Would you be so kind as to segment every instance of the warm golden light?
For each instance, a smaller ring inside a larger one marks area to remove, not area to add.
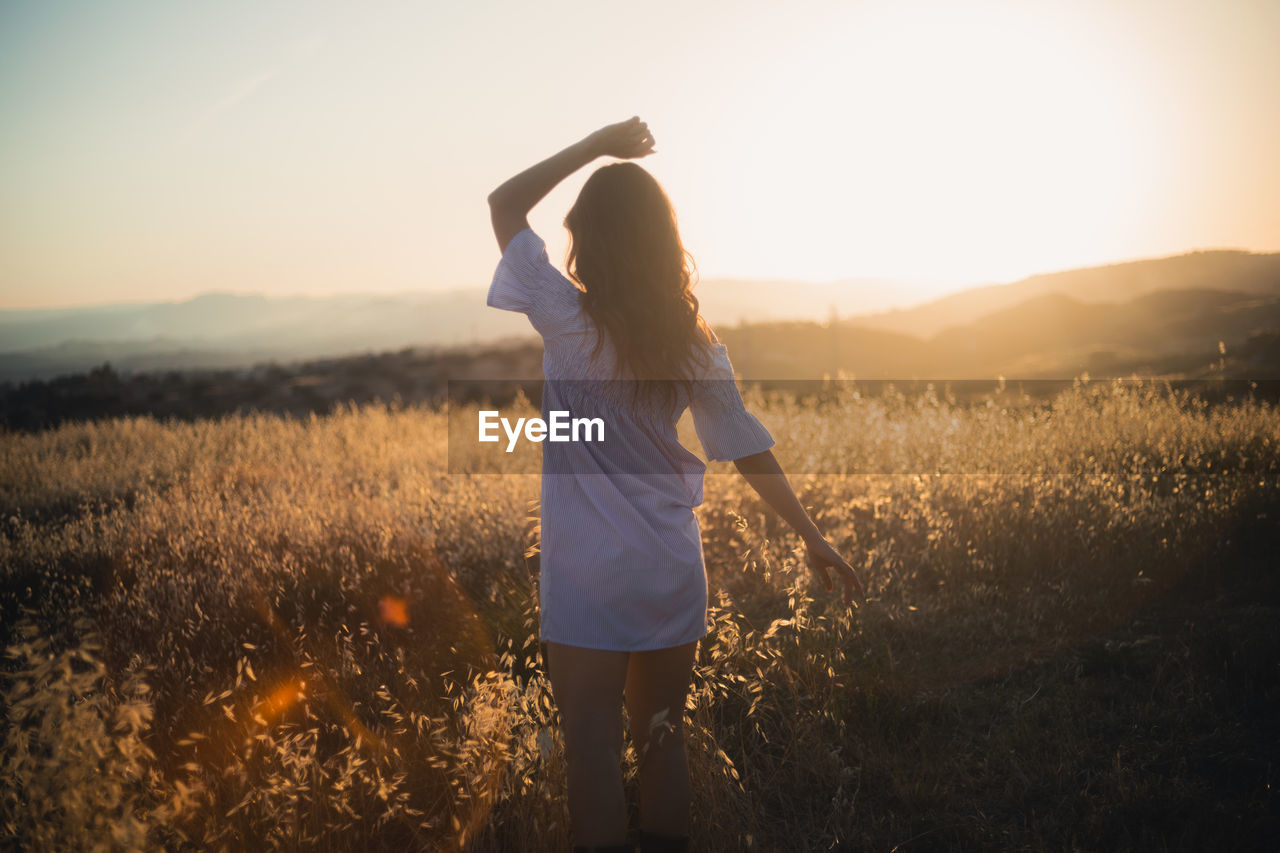
[[[272,690],[254,710],[269,723],[276,720],[305,697],[306,682],[300,678],[291,678]]]
[[[396,627],[405,627],[409,624],[408,605],[404,599],[391,596],[383,596],[379,602],[379,610],[381,619],[385,622]]]
[[[726,146],[700,213],[709,221],[708,243],[727,258],[706,258],[717,267],[732,257],[761,275],[834,279],[853,274],[902,275],[955,284],[1016,277],[1135,252],[1151,226],[1142,213],[1162,192],[1155,180],[1172,138],[1149,75],[1082,13],[1069,18],[1024,7],[987,3],[851,7],[837,20],[817,21],[759,65],[734,94],[713,106]],[[725,200],[736,198],[753,213],[750,219],[724,211]]]
[[[645,162],[672,194],[686,239],[704,275],[802,280],[873,276],[929,279],[937,288],[1211,247],[1280,250],[1280,159],[1280,77],[1273,57],[1280,5],[1256,0],[1228,4],[1017,2],[1013,0],[684,4],[658,0],[641,6],[571,4],[553,16],[532,5],[510,4],[495,31],[491,9],[467,5],[442,16],[432,4],[406,4],[354,19],[344,8],[297,4],[270,26],[214,4],[163,17],[137,9],[66,17],[33,6],[0,25],[0,108],[10,120],[0,170],[0,307],[43,306],[190,296],[213,289],[283,294],[421,290],[483,285],[496,259],[482,199],[504,178],[606,122],[641,112],[657,135],[659,152]],[[557,258],[563,256],[562,218],[586,173],[556,189],[530,219]],[[192,52],[187,33],[205,40]]]

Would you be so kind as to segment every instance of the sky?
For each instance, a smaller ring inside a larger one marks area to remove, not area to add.
[[[809,281],[888,276],[926,283],[935,292],[1042,272],[1211,248],[1280,249],[1280,4],[1271,0],[1043,0],[894,0],[890,2],[609,2],[324,3],[311,0],[200,3],[9,0],[0,4],[0,309],[180,300],[208,291],[319,295],[439,290],[487,285],[498,258],[484,197],[504,179],[606,124],[640,114],[657,138],[657,153],[641,161],[665,186],[702,277],[782,278]],[[563,182],[529,217],[557,262],[564,258],[563,216],[592,166]]]

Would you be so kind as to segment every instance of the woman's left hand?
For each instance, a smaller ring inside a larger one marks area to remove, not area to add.
[[[864,586],[853,568],[825,538],[819,537],[806,542],[806,557],[808,566],[822,581],[827,592],[833,591],[831,570],[835,571],[843,586],[843,597],[846,605],[864,603],[866,596]]]
[[[637,159],[654,153],[655,140],[646,124],[637,116],[626,121],[608,125],[589,135],[585,140],[595,154],[609,156],[621,159]]]

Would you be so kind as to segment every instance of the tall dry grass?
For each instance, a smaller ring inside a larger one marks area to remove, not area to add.
[[[963,407],[940,395],[861,397],[849,386],[813,403],[749,393],[806,505],[866,578],[873,600],[856,612],[813,590],[798,561],[797,542],[726,465],[712,466],[701,516],[712,593],[711,632],[701,645],[688,710],[696,843],[703,849],[1073,848],[1186,847],[1230,833],[1246,846],[1275,812],[1269,765],[1226,794],[1195,756],[1266,754],[1260,721],[1276,709],[1276,642],[1266,630],[1271,586],[1241,568],[1276,509],[1280,423],[1272,406],[1250,401],[1212,407],[1159,387],[1082,383],[1045,404],[1008,394]],[[0,801],[7,849],[568,849],[563,754],[536,633],[536,560],[527,561],[537,476],[448,474],[444,412],[367,407],[303,421],[251,416],[188,425],[129,419],[0,438],[0,544],[6,673]],[[1149,622],[1169,593],[1191,589],[1211,601],[1197,627]],[[1233,577],[1259,591],[1256,602],[1219,602]],[[624,770],[633,789],[635,758],[628,750]]]

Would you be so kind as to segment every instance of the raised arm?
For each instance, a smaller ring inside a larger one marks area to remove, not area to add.
[[[865,590],[855,571],[825,538],[800,503],[772,452],[766,451],[733,460],[737,469],[760,497],[802,537],[806,547],[808,567],[819,576],[828,592],[834,590],[830,570],[834,569],[841,578],[845,603],[865,601]]]
[[[622,159],[635,159],[653,153],[655,141],[646,124],[636,117],[626,121],[606,126],[507,180],[488,196],[492,225],[500,250],[504,251],[513,237],[528,227],[527,213],[562,180],[600,156],[610,156]]]

